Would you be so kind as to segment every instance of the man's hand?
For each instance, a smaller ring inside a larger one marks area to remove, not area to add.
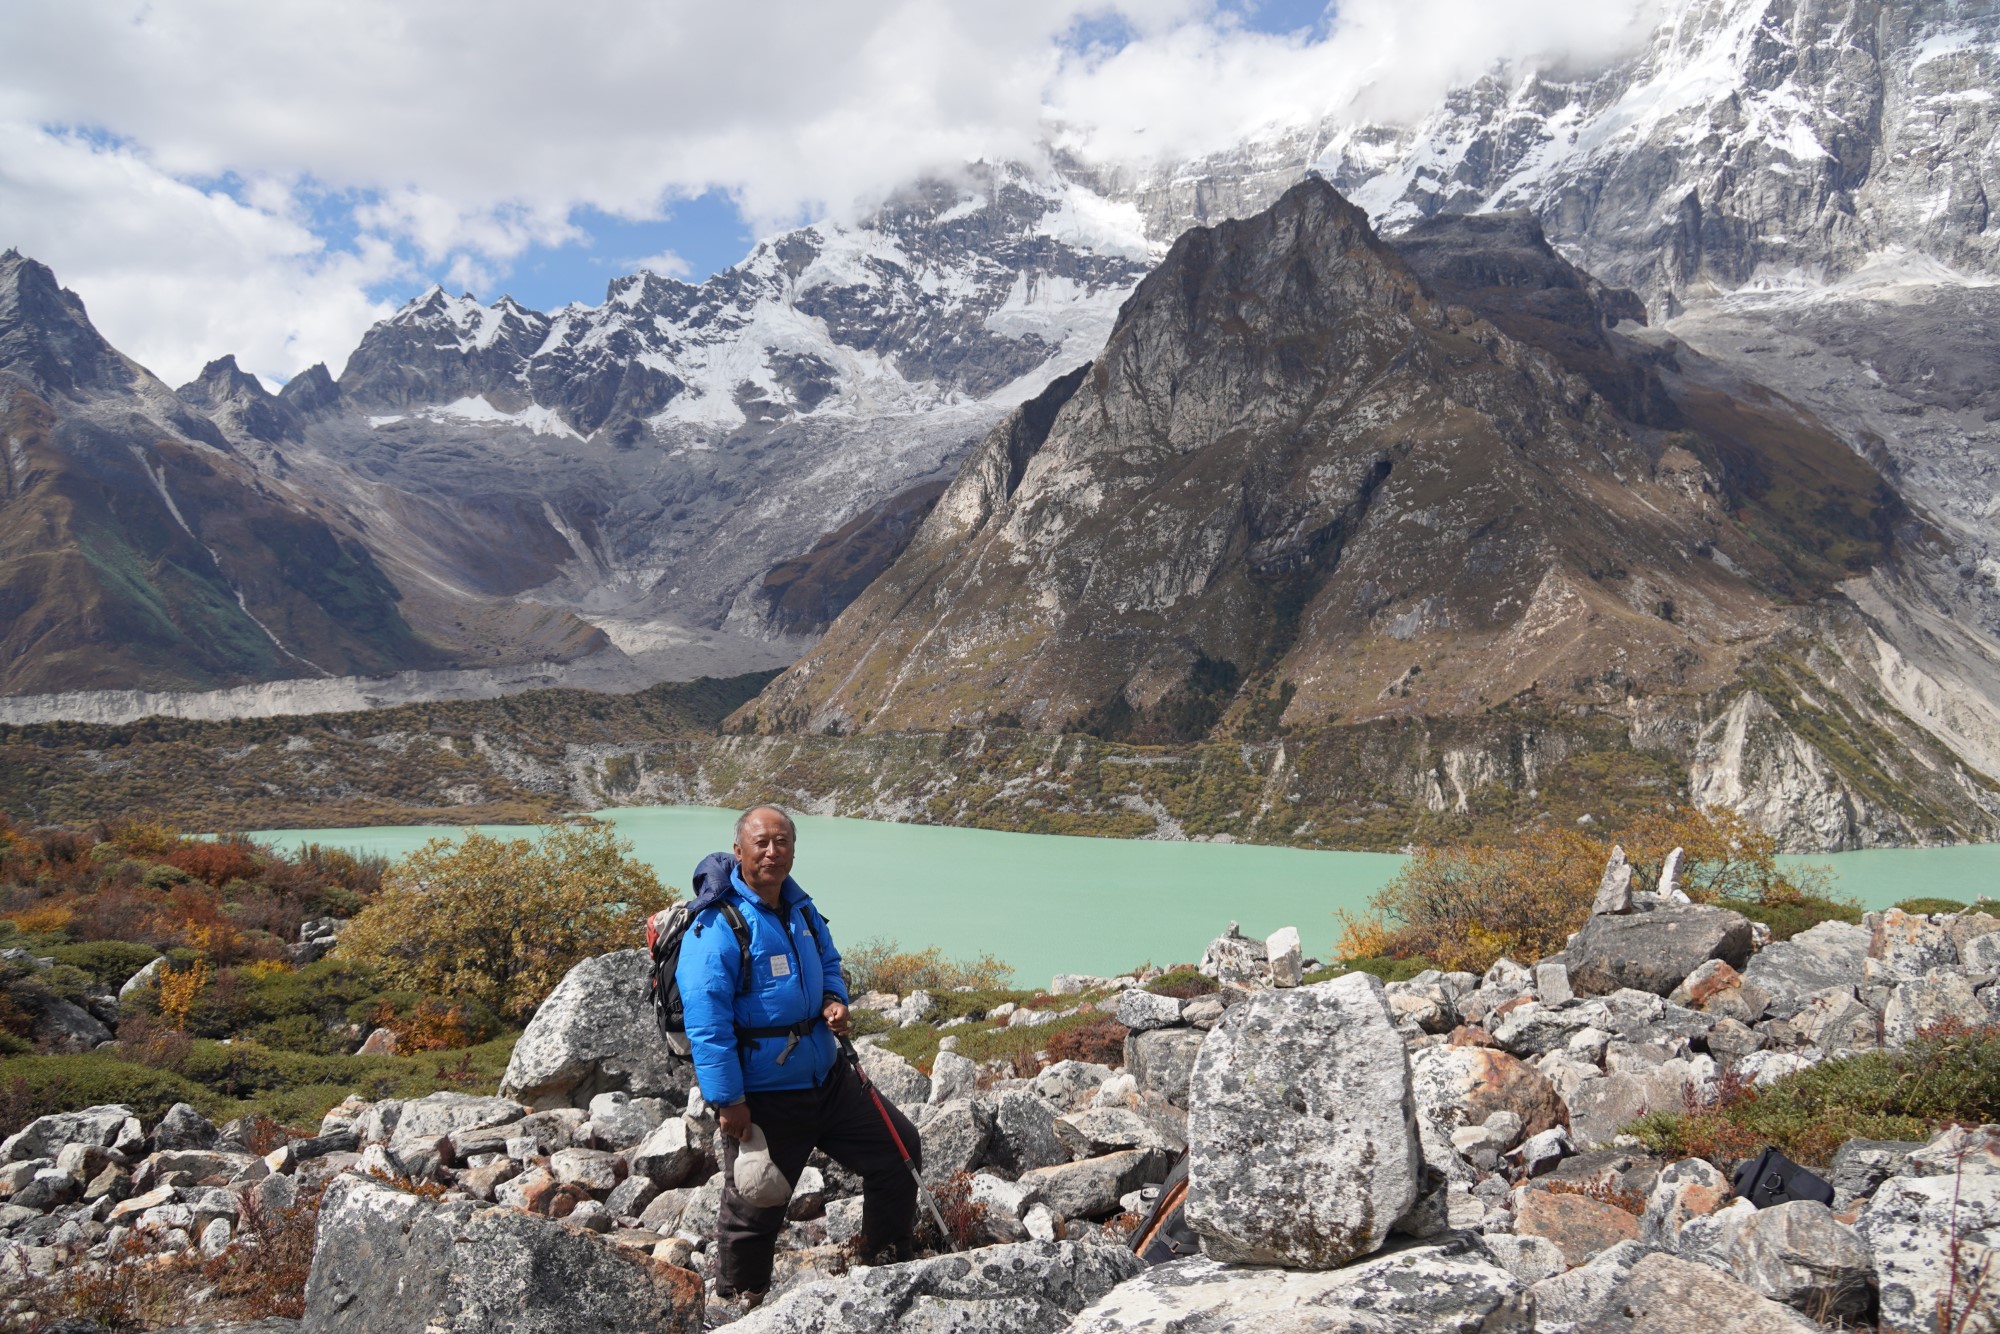
[[[717,1110],[719,1126],[722,1132],[741,1142],[747,1138],[751,1125],[751,1119],[747,1101],[740,1101]]]
[[[846,1004],[838,1000],[828,1000],[822,1010],[823,1015],[831,1031],[841,1038],[851,1036],[851,1020],[849,1008]]]

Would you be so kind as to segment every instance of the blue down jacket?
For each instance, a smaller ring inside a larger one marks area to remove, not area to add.
[[[694,876],[694,895],[726,875],[730,896],[751,932],[749,985],[741,985],[742,958],[736,936],[717,907],[698,914],[682,943],[676,971],[693,1064],[704,1099],[714,1106],[728,1106],[748,1091],[797,1090],[824,1084],[838,1056],[836,1040],[822,1021],[803,1037],[781,1065],[786,1039],[778,1036],[739,1043],[739,1029],[784,1027],[818,1017],[828,996],[848,1001],[839,955],[826,923],[794,879],[784,881],[778,910],[769,909],[742,880],[734,857],[719,852],[704,860]],[[809,913],[819,941],[805,924]]]

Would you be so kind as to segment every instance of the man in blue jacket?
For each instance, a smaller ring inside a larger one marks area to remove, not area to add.
[[[793,1186],[815,1147],[863,1179],[864,1197],[860,1252],[864,1258],[907,1243],[915,1220],[916,1187],[873,1100],[840,1056],[835,1037],[849,1034],[848,993],[828,924],[790,875],[797,840],[794,822],[777,806],[756,806],[737,820],[733,859],[714,853],[695,873],[698,882],[711,875],[728,874],[735,907],[750,929],[747,978],[740,943],[718,907],[697,916],[683,941],[676,971],[694,1067],[704,1099],[718,1111],[725,1182],[733,1182],[736,1151],[753,1123],[763,1131],[773,1162]],[[777,1237],[784,1225],[786,1206],[754,1207],[726,1183],[717,1224],[717,1295],[755,1306],[769,1286]],[[921,1166],[918,1132],[906,1117],[884,1101],[903,1143]]]

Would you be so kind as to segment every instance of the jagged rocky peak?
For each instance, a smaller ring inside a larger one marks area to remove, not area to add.
[[[454,298],[435,286],[386,320],[370,329],[349,359],[340,378],[341,395],[360,406],[403,407],[449,403],[490,393],[522,395],[519,370],[540,346],[548,331],[549,319],[506,298],[484,307],[467,294]]]
[[[339,389],[324,363],[316,363],[288,381],[281,389],[278,397],[300,414],[310,416],[333,407],[339,400]]]
[[[241,370],[232,354],[209,362],[198,377],[174,392],[182,401],[204,413],[230,436],[247,437],[268,443],[301,438],[301,423],[295,408],[264,388],[260,379]]]
[[[94,329],[79,295],[59,285],[49,267],[12,249],[0,256],[0,370],[24,376],[42,394],[77,399],[89,392],[123,388],[135,379],[135,369]]]
[[[1731,680],[1751,645],[1780,628],[1784,606],[1881,557],[1881,481],[1831,436],[1795,426],[1781,447],[1695,422],[1672,440],[1634,426],[1558,358],[1441,295],[1325,180],[1309,179],[1259,216],[1186,233],[1126,303],[1110,341],[1087,373],[1063,381],[994,431],[969,459],[905,553],[738,722],[757,728],[921,730],[1009,718],[1033,727],[1158,739],[1252,732],[1275,724],[1475,712],[1526,696],[1564,707],[1616,707],[1634,693],[1696,693]],[[1737,479],[1728,462],[1757,448],[1790,487],[1800,466],[1830,477],[1804,516]],[[1846,525],[1853,545],[1827,560],[1828,531]]]

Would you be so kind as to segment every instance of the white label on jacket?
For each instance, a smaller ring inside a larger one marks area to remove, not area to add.
[[[789,957],[782,955],[774,955],[770,957],[771,975],[775,978],[790,976],[790,968]]]

